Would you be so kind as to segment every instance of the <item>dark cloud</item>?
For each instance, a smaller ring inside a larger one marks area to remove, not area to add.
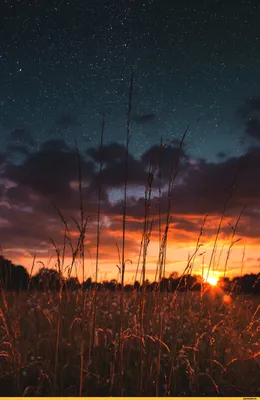
[[[239,116],[244,120],[244,131],[245,135],[243,139],[242,137],[241,143],[244,144],[246,138],[252,138],[258,140],[260,140],[260,99],[259,97],[255,97],[245,101],[243,105],[238,111]]]
[[[196,166],[188,164],[184,167],[181,182],[173,188],[172,203],[173,209],[176,214],[185,215],[187,214],[192,215],[219,214],[222,210],[240,164],[243,160],[243,166],[238,176],[234,193],[231,203],[234,208],[239,209],[245,204],[252,205],[257,205],[260,194],[260,188],[256,183],[257,178],[260,174],[260,149],[253,149],[241,159],[235,158],[231,158],[219,163],[208,163],[202,160],[198,161]],[[128,204],[128,211],[132,217],[142,217],[144,208],[143,199],[133,200]],[[161,206],[162,212],[166,212],[168,199],[166,192],[161,198]],[[151,212],[156,214],[158,209],[158,197],[152,200]],[[111,208],[115,214],[119,212],[120,208],[120,204],[116,204]]]
[[[174,229],[180,230],[184,230],[190,233],[191,232],[198,232],[200,228],[198,225],[197,221],[191,221],[186,218],[184,217],[186,216],[178,217],[174,215],[172,219],[172,224],[173,222]]]
[[[28,155],[30,152],[27,148],[21,145],[10,145],[6,148],[8,148],[8,152],[15,153],[19,153],[23,155]]]
[[[61,141],[50,140],[42,145],[39,151],[29,154],[25,160],[21,165],[7,165],[3,176],[19,185],[25,186],[30,188],[38,194],[50,197],[54,200],[64,202],[65,200],[69,201],[72,191],[70,183],[78,179],[78,158],[75,150],[68,149],[67,145]],[[93,164],[85,161],[81,156],[81,161],[82,179],[90,179],[93,172]]]
[[[41,242],[53,234],[57,236],[61,226],[57,212],[53,206],[53,202],[63,210],[66,221],[79,214],[79,198],[77,178],[77,153],[68,147],[64,141],[48,141],[42,145],[38,152],[28,154],[24,162],[19,166],[8,164],[5,170],[4,177],[16,183],[16,185],[6,190],[5,196],[11,208],[2,206],[0,216],[8,221],[6,227],[6,240],[11,240],[13,234],[15,244],[27,246],[32,242],[36,246],[36,236]],[[173,188],[172,203],[173,216],[172,229],[183,234],[198,234],[201,224],[200,218],[208,214],[215,216],[220,215],[242,158],[243,166],[238,177],[233,197],[230,202],[231,207],[227,211],[227,215],[237,216],[242,207],[247,204],[245,215],[247,223],[241,223],[240,233],[252,238],[257,236],[259,232],[255,225],[248,222],[259,219],[260,215],[259,206],[260,188],[257,184],[260,173],[260,149],[254,148],[241,158],[230,158],[218,163],[209,163],[204,160],[196,160],[196,164],[188,162],[184,150],[180,182]],[[107,193],[108,189],[122,187],[125,179],[125,146],[112,144],[105,147],[103,156],[106,161],[102,174],[101,211],[102,216],[107,216],[112,224],[107,230],[116,235],[116,230],[120,231],[121,223],[113,219],[122,214],[122,205],[121,201],[110,205]],[[127,203],[128,227],[131,233],[141,232],[144,214],[144,197],[142,193],[139,198],[130,196],[137,186],[145,186],[148,178],[147,165],[152,160],[157,161],[159,146],[153,146],[143,156],[141,160],[136,160],[130,153],[128,184],[131,188]],[[92,162],[88,162],[81,157],[83,179],[87,182],[83,188],[83,203],[86,214],[90,214],[92,222],[96,220],[97,206],[98,173]],[[165,151],[163,159],[167,170],[177,156],[179,149],[169,146]],[[154,227],[158,226],[158,193],[156,188],[151,204],[150,213],[155,218]],[[164,220],[168,202],[168,196],[165,190],[161,197],[161,212]],[[88,153],[96,163],[100,157],[98,150],[91,149]],[[41,224],[49,226],[41,232],[39,228]],[[17,235],[24,236],[26,240],[18,239]],[[230,234],[230,227],[223,232]],[[0,193],[3,197],[3,188],[0,187]],[[118,240],[111,236],[109,240],[114,241]],[[167,184],[168,175],[163,181]],[[69,185],[74,180],[74,186]],[[194,221],[193,215],[197,216]]]
[[[32,192],[28,187],[23,186],[19,185],[20,186],[13,186],[6,191],[7,200],[9,201],[11,205],[19,205],[20,207],[27,206],[30,204],[30,196]]]
[[[149,148],[141,157],[142,162],[145,166],[154,165],[161,165],[161,169],[162,177],[164,180],[168,179],[171,168],[175,165],[179,158],[180,164],[178,165],[183,166],[187,162],[188,158],[183,148],[176,147],[170,146],[163,148],[157,145],[156,145]]]
[[[104,167],[102,171],[102,184],[108,187],[119,187],[123,185],[125,181],[125,168],[126,146],[116,143],[111,143],[111,144],[104,146],[101,155],[100,149],[91,148],[86,151],[86,154],[92,158],[96,163],[100,163],[101,158],[104,163]],[[143,163],[141,161],[137,160],[129,153],[128,160],[128,181],[127,179],[129,185],[139,184],[144,185],[146,184],[148,176],[147,172],[144,167]],[[97,182],[98,176],[96,173],[95,179]]]
[[[83,195],[88,199],[95,199],[96,202],[98,198],[99,188],[99,179],[97,178],[98,179],[93,179],[90,183],[88,187],[84,188],[83,189]],[[102,186],[102,181],[101,179],[100,194],[100,200],[103,202],[107,202],[108,200],[108,196],[107,189],[108,188],[103,185]]]
[[[57,219],[50,219],[49,216],[43,213],[32,211],[25,212],[20,209],[13,207],[0,206],[0,216],[8,221],[8,224],[4,225],[3,229],[4,233],[1,238],[1,244],[3,248],[8,247],[18,248],[27,250],[36,249],[43,250],[42,246],[50,244],[49,237],[52,236],[56,241],[61,240],[60,232],[61,222]]]
[[[250,137],[255,139],[260,140],[260,121],[256,118],[251,118],[247,120],[245,126],[245,134]]]
[[[242,106],[238,109],[238,113],[242,118],[246,119],[250,116],[252,112],[255,112],[260,111],[260,99],[259,97],[255,97],[253,98],[247,99]]]
[[[134,122],[138,125],[145,125],[150,124],[154,122],[155,122],[156,118],[157,118],[155,113],[150,113],[148,114],[134,115],[132,118]]]
[[[227,153],[223,151],[219,152],[215,155],[220,159],[222,159],[227,157]]]
[[[70,149],[66,142],[62,139],[51,139],[53,140],[49,140],[43,143],[42,144],[40,150],[43,152],[52,152],[69,151],[69,149]]]
[[[6,166],[4,177],[16,183],[18,187],[12,187],[7,192],[10,202],[26,203],[26,198],[33,198],[33,194],[40,196],[47,196],[48,200],[57,201],[68,209],[78,204],[78,169],[76,152],[68,147],[65,142],[58,140],[44,143],[38,152],[28,155],[23,164],[18,166],[10,164]],[[173,204],[176,214],[192,214],[219,213],[222,209],[240,162],[239,158],[230,158],[218,163],[208,163],[203,160],[197,160],[195,165],[189,161],[184,151],[181,150],[182,162],[179,179],[173,190]],[[101,197],[103,210],[109,215],[121,213],[122,209],[121,203],[111,205],[108,201],[107,189],[123,187],[125,179],[125,149],[123,145],[112,144],[104,147],[102,156],[105,163],[102,171],[101,184]],[[242,157],[244,167],[239,175],[233,203],[239,206],[248,203],[254,205],[260,196],[260,189],[255,181],[260,174],[260,150],[256,148],[251,150]],[[145,187],[148,179],[147,167],[151,161],[157,164],[160,150],[160,146],[152,146],[138,161],[129,153],[128,176],[128,184],[134,191],[135,187]],[[96,204],[99,181],[98,172],[93,163],[85,160],[81,157],[83,179],[88,183],[83,188],[83,194],[86,201],[85,205],[96,212]],[[179,149],[171,146],[162,149],[162,162],[165,173],[163,177],[163,185],[167,186],[170,168],[179,155]],[[132,216],[143,216],[144,204],[144,199],[142,194],[139,200],[135,197],[128,199],[128,210]],[[99,150],[92,148],[87,153],[94,161],[98,162],[100,155]],[[166,191],[161,200],[162,210],[166,210],[168,198]],[[152,203],[155,214],[158,208],[158,199],[155,198]],[[153,188],[157,188],[158,181],[155,179]],[[70,186],[74,180],[74,188]]]
[[[120,187],[124,184],[125,180],[125,160],[117,161],[110,163],[103,169],[102,174],[102,183],[108,187]],[[131,156],[129,156],[128,163],[128,172],[127,181],[128,185],[146,185],[148,177],[147,170],[146,172],[143,165],[140,161],[136,160]]]
[[[13,142],[17,142],[22,143],[26,145],[34,145],[34,141],[30,132],[27,130],[21,128],[17,128],[10,132],[10,140]]]
[[[93,147],[86,150],[86,154],[90,157],[96,162],[100,163],[101,159],[104,163],[111,164],[115,162],[119,162],[125,160],[126,154],[126,150],[125,146],[118,143],[110,143],[112,144],[105,145],[102,150],[102,154],[99,148],[93,148]]]
[[[57,133],[57,134],[68,131],[81,126],[77,119],[77,118],[74,117],[70,115],[62,115],[56,119],[54,125],[51,130],[51,133]]]
[[[6,156],[2,153],[0,153],[0,165],[3,164],[6,158]]]

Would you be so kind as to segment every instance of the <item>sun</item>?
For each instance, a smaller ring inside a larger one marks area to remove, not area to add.
[[[205,281],[206,282],[210,284],[212,286],[216,286],[219,280],[219,275],[214,272],[210,272],[207,277],[207,272],[204,277]]]
[[[206,279],[206,283],[207,281],[210,285],[215,286],[217,285],[219,279],[217,278],[219,277],[214,276],[210,276]]]

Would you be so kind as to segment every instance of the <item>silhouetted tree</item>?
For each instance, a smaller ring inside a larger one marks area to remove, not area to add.
[[[137,290],[141,289],[140,288],[140,283],[137,281],[135,281],[133,288]]]
[[[94,282],[93,284],[92,280],[90,276],[83,284],[84,291],[85,290],[89,290],[93,288],[94,286]]]
[[[69,290],[73,291],[77,291],[80,287],[81,286],[77,277],[70,277],[70,278],[66,280],[66,288]]]
[[[160,282],[160,283],[159,287],[161,292],[168,291],[169,291],[169,279],[165,278],[162,278]]]
[[[126,286],[125,284],[124,290],[127,292],[131,292],[133,290],[133,286],[131,284],[127,284]]]
[[[218,282],[218,286],[222,288],[221,289],[225,291],[226,292],[230,292],[232,288],[234,285],[234,281],[232,281],[227,277],[221,277]]]
[[[233,281],[235,282],[236,286],[241,292],[250,294],[248,293],[260,294],[260,274],[246,274],[243,276],[239,277],[235,277]]]
[[[31,278],[30,287],[41,291],[48,290],[55,291],[59,290],[61,285],[63,285],[64,281],[64,279],[61,274],[57,271],[53,269],[43,268],[41,268],[37,274],[36,274]]]
[[[22,290],[26,290],[28,286],[29,279],[29,275],[27,271],[23,266],[19,265],[18,266],[14,265],[11,261],[6,259],[2,256],[0,256],[0,279],[1,287],[7,290],[13,290],[17,291]]]

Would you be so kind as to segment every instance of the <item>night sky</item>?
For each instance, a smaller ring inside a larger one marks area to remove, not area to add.
[[[104,167],[102,201],[104,227],[107,231],[102,257],[106,273],[116,275],[114,258],[107,259],[108,250],[117,256],[115,242],[120,242],[121,216],[120,192],[123,182],[124,151],[130,78],[133,68],[134,76],[131,127],[129,188],[132,198],[128,206],[129,224],[128,248],[134,264],[137,258],[143,219],[143,192],[149,159],[162,137],[164,142],[176,139],[165,155],[165,186],[168,178],[167,174],[184,130],[189,126],[182,155],[182,172],[177,186],[174,207],[176,220],[172,228],[172,242],[177,243],[168,263],[185,263],[190,247],[194,247],[205,213],[212,217],[208,233],[211,239],[230,184],[241,158],[245,165],[227,218],[237,217],[243,205],[247,205],[240,233],[244,238],[230,270],[238,268],[244,244],[248,249],[248,264],[252,271],[258,267],[259,230],[258,226],[260,190],[257,186],[260,172],[260,93],[259,82],[260,60],[260,5],[255,1],[222,1],[218,0],[190,1],[138,1],[84,1],[4,0],[0,6],[0,209],[0,242],[4,252],[11,259],[29,265],[35,252],[46,258],[49,236],[58,236],[62,227],[50,203],[55,203],[69,218],[78,205],[78,197],[74,185],[77,175],[75,164],[75,138],[77,138],[82,159],[85,183],[86,209],[95,215],[98,154],[102,117],[105,112],[105,125],[104,143],[107,159]],[[225,223],[223,234],[229,244],[230,228]],[[94,244],[89,240],[90,256],[94,257]],[[151,254],[151,272],[156,255]]]

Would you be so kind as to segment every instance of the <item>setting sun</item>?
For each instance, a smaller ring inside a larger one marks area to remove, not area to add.
[[[215,286],[216,286],[219,280],[219,279],[218,275],[214,272],[210,272],[208,276],[207,275],[206,273],[204,277],[206,283],[207,281],[210,285]]]
[[[218,281],[218,278],[213,276],[209,276],[206,281],[211,285],[213,286],[217,285]]]

